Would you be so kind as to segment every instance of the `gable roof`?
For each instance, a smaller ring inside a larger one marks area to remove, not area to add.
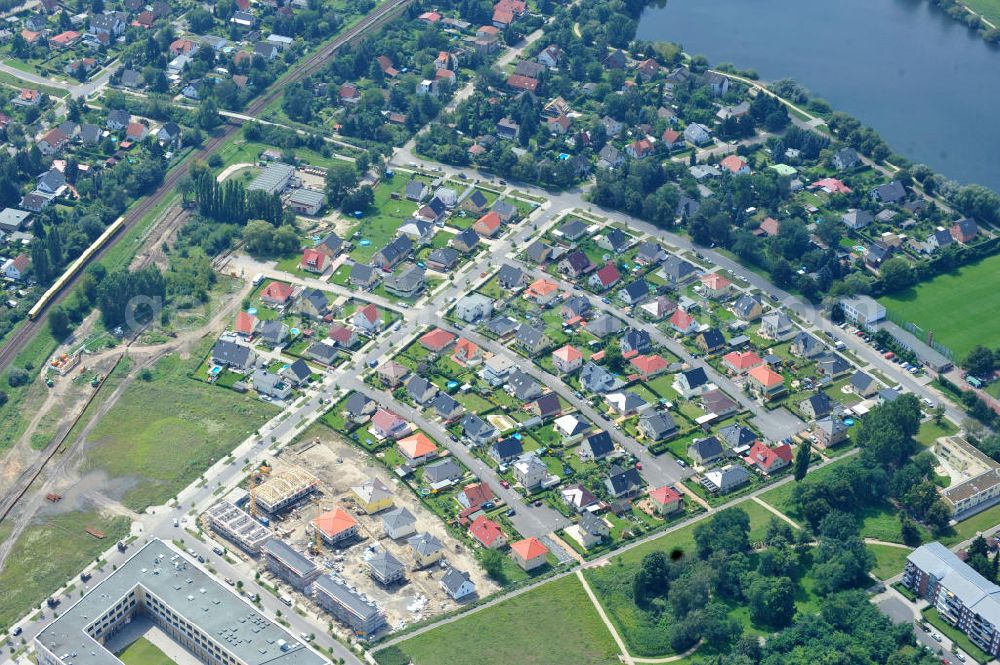
[[[525,560],[530,560],[538,557],[547,555],[549,550],[541,541],[534,537],[530,537],[516,542],[511,545],[511,550]]]

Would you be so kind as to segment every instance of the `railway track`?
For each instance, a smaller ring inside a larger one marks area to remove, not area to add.
[[[207,140],[203,147],[189,156],[179,165],[168,173],[159,188],[152,194],[142,199],[124,215],[125,221],[118,233],[91,257],[61,289],[50,297],[33,320],[28,320],[20,325],[0,350],[0,371],[6,370],[36,334],[42,331],[47,322],[47,315],[52,306],[62,301],[78,284],[88,265],[102,258],[125,237],[126,232],[177,190],[178,182],[189,173],[191,165],[195,160],[205,160],[238,131],[242,122],[226,125],[222,131]],[[338,49],[359,39],[365,32],[380,27],[397,16],[413,0],[386,0],[356,24],[316,51],[299,67],[275,83],[246,107],[245,114],[252,117],[259,115],[267,106],[279,98],[287,86],[317,72]],[[171,224],[180,225],[187,216],[167,214],[164,218]]]

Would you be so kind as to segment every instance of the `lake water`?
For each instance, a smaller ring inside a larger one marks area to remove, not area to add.
[[[977,182],[1000,192],[1000,52],[923,0],[713,0],[667,0],[664,7],[649,7],[640,19],[639,39],[680,42],[687,53],[704,55],[714,64],[729,62],[742,69],[755,69],[764,81],[791,77],[839,110],[846,111],[877,130],[900,155],[927,164],[944,175],[963,183]]]

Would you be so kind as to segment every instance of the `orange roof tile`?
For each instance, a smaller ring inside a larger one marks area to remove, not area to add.
[[[357,520],[351,515],[342,509],[336,508],[333,510],[322,514],[313,520],[312,524],[324,534],[332,537],[358,525]]]
[[[398,441],[398,445],[401,451],[411,459],[414,459],[433,454],[437,451],[437,447],[422,431]]]
[[[544,556],[548,554],[549,550],[541,541],[534,537],[530,537],[516,542],[511,545],[511,549],[523,559],[529,561],[540,556]]]

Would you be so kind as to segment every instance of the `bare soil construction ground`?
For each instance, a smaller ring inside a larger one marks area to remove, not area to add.
[[[382,523],[383,513],[365,516],[356,505],[350,488],[374,477],[382,481],[394,495],[394,508],[405,507],[416,519],[416,533],[430,532],[445,545],[444,558],[449,565],[469,573],[481,597],[491,593],[498,588],[481,570],[472,551],[449,534],[440,520],[420,503],[408,487],[402,484],[383,466],[324,426],[313,426],[302,435],[301,440],[274,460],[275,470],[291,465],[307,470],[320,480],[322,492],[313,501],[303,504],[272,524],[297,550],[305,552],[312,540],[306,529],[310,521],[320,514],[337,507],[347,510],[360,521],[361,537],[337,552],[324,546],[320,558],[331,572],[335,572],[374,601],[386,612],[390,624],[393,628],[459,607],[444,592],[438,583],[446,568],[436,563],[425,570],[415,570],[414,558],[405,538],[395,541],[385,535]],[[373,548],[388,551],[407,566],[407,582],[387,589],[368,577],[365,561],[373,555]]]

